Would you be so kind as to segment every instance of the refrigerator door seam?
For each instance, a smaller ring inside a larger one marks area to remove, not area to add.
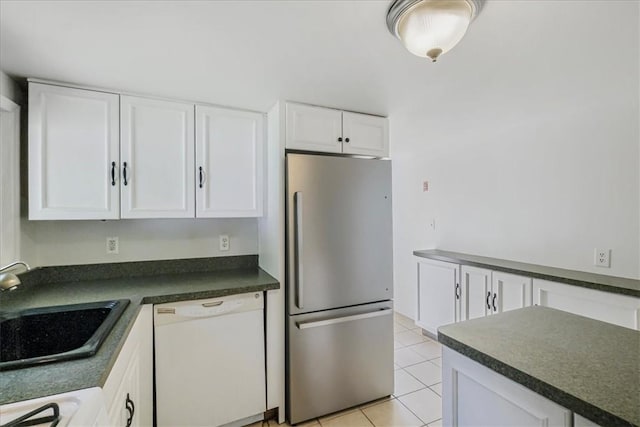
[[[305,329],[324,326],[364,319],[389,315],[393,312],[390,308],[385,308],[387,309],[383,309],[361,314],[341,317],[319,321],[303,322],[297,322],[296,325],[299,329]]]

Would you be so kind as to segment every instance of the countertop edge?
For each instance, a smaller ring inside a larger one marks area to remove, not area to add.
[[[471,266],[490,269],[496,271],[519,275],[525,275],[533,278],[552,281],[606,292],[636,297],[640,297],[640,289],[636,290],[625,287],[587,281],[537,272],[529,270],[507,267],[499,265],[465,259],[464,255],[473,256],[477,255],[465,254],[457,254],[464,257],[458,257],[441,253],[428,252],[437,250],[415,250],[412,255],[422,258]],[[507,263],[511,262],[523,265],[528,265],[522,262],[505,260],[496,258],[495,260],[502,263]],[[527,264],[536,268],[545,268],[545,266],[532,264]],[[580,272],[586,274],[594,274],[596,273]],[[620,278],[626,280],[633,280],[635,279]],[[615,279],[615,276],[607,276]],[[564,269],[556,268],[560,270]]]
[[[634,424],[578,398],[541,380],[523,372],[518,369],[454,339],[438,330],[437,338],[440,343],[503,376],[580,415],[600,425],[609,425],[639,427]]]
[[[220,297],[245,293],[258,292],[281,289],[279,282],[275,281],[276,282],[259,285],[246,286],[244,287],[221,290],[202,291],[186,293],[179,293],[156,296],[144,296],[139,305],[156,304],[168,303],[193,300]]]

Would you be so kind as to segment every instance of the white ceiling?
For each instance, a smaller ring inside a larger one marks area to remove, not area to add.
[[[618,39],[637,38],[638,7],[634,2],[592,1],[488,1],[461,44],[434,64],[409,54],[387,31],[385,17],[390,1],[126,1],[1,1],[0,6],[0,69],[15,77],[36,77],[127,91],[266,111],[277,99],[287,99],[371,113],[415,115],[415,119],[455,116],[465,126],[489,116],[535,114],[543,110],[581,102],[575,95],[581,86],[593,81],[604,68],[610,69],[638,43],[627,43],[612,55],[607,52]]]

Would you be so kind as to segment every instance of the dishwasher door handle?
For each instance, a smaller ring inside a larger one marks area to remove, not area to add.
[[[214,307],[222,305],[224,301],[215,301],[213,302],[204,303],[203,302],[202,307],[208,308],[206,307]]]
[[[391,308],[386,308],[380,310],[354,315],[345,316],[341,317],[324,320],[317,321],[303,322],[297,322],[296,325],[300,330],[306,329],[337,324],[342,323],[353,321],[366,319],[383,316],[390,315],[392,312]]]

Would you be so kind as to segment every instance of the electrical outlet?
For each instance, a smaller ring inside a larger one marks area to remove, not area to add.
[[[109,254],[118,254],[119,252],[119,241],[118,237],[107,237],[106,240],[106,253]]]
[[[594,266],[609,268],[610,266],[610,261],[611,249],[600,249],[596,248],[594,251]]]
[[[229,251],[230,247],[230,239],[228,235],[220,235],[219,238],[219,250],[222,251]]]
[[[429,182],[425,180],[424,182],[423,180],[423,192],[427,192],[429,189]]]

